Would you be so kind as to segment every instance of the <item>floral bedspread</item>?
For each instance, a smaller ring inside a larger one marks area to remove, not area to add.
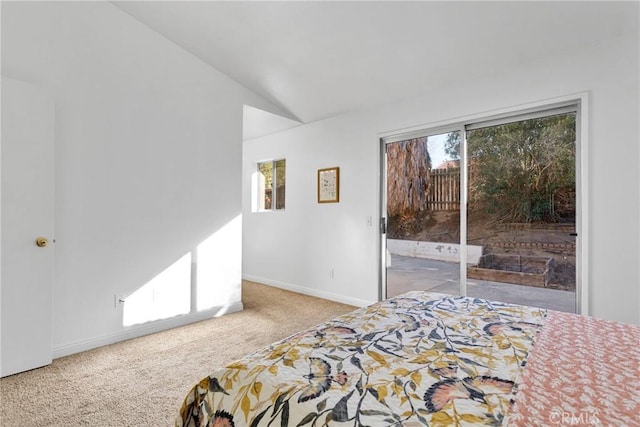
[[[299,333],[228,365],[205,378],[187,394],[176,422],[176,426],[305,426],[345,425],[354,426],[449,426],[501,425],[512,405],[516,391],[515,385],[523,369],[535,337],[545,322],[547,310],[476,299],[421,292],[410,292],[336,318],[315,328]]]

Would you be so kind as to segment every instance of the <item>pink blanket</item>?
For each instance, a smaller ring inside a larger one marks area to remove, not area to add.
[[[510,426],[587,426],[593,425],[616,426],[640,426],[640,326],[620,323],[553,311],[549,311],[545,324],[536,339],[518,383],[515,402],[508,415],[506,424]]]

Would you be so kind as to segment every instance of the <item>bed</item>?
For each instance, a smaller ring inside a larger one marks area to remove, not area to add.
[[[471,298],[423,292],[410,292],[352,312],[284,339],[234,362],[204,378],[188,392],[176,420],[176,426],[382,426],[575,425],[640,425],[640,326],[631,325],[542,309]]]

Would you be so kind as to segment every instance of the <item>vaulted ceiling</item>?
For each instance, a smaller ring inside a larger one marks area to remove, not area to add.
[[[305,2],[121,1],[113,4],[241,84],[266,98],[289,113],[289,118],[309,122],[354,110],[384,104],[423,93],[438,86],[454,84],[462,79],[476,79],[499,73],[505,68],[534,61],[541,56],[558,55],[607,38],[638,31],[639,2],[521,1],[496,2],[492,1],[356,2]]]

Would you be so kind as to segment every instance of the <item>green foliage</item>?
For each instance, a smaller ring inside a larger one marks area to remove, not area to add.
[[[285,158],[280,160],[263,162],[258,163],[258,170],[264,179],[264,192],[265,194],[264,209],[272,209],[272,203],[274,196],[274,189],[276,192],[276,204],[275,209],[284,209],[285,205],[285,196],[286,172],[286,162]]]
[[[467,150],[469,169],[469,205],[476,208],[481,208],[494,215],[501,221],[522,222],[556,222],[573,214],[573,207],[559,210],[557,200],[559,195],[566,196],[575,192],[575,114],[571,113],[510,123],[467,131]],[[460,158],[460,137],[456,134],[450,134],[446,144],[446,152],[455,158]]]
[[[260,173],[264,176],[265,182],[265,187],[269,189],[273,188],[273,161],[266,162],[258,163],[258,169]],[[283,159],[275,161],[276,169],[276,184],[279,186],[284,184],[285,177],[286,171],[286,160]]]

